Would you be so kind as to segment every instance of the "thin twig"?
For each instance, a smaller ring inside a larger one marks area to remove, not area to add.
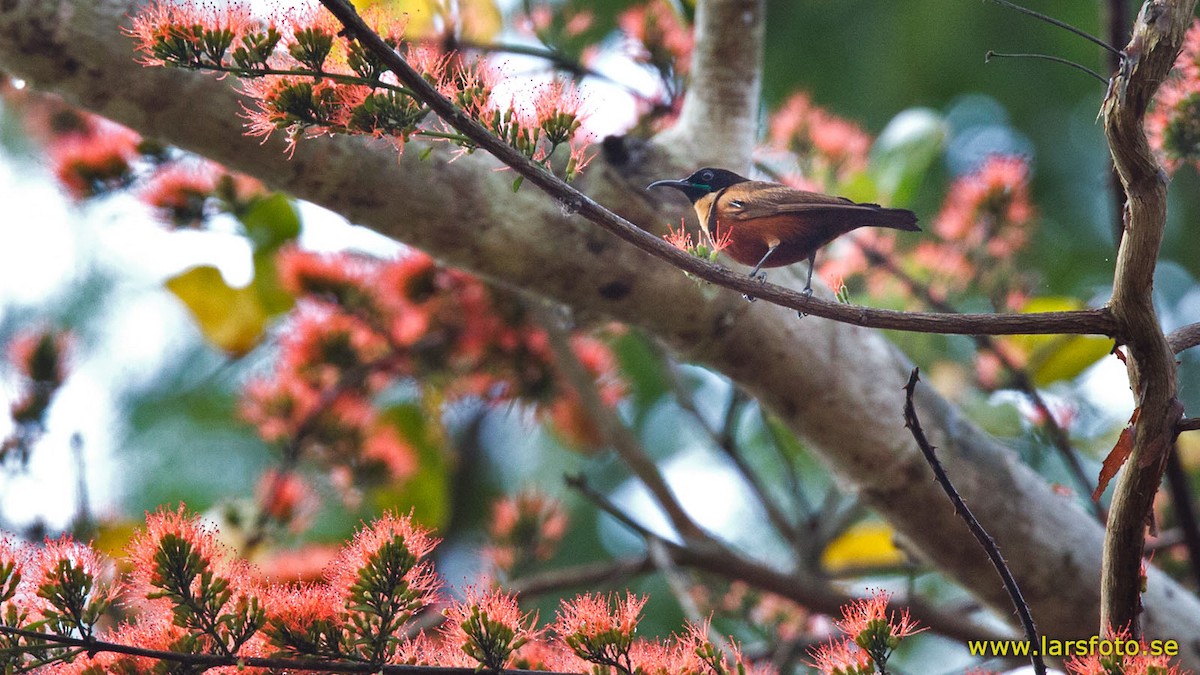
[[[1176,516],[1178,527],[1182,534],[1182,538],[1188,553],[1188,564],[1194,581],[1200,586],[1200,529],[1188,479],[1179,457],[1179,448],[1177,443],[1168,457],[1165,475],[1167,489],[1171,496],[1172,510]]]
[[[1114,334],[1117,327],[1107,309],[1021,314],[970,314],[951,316],[934,313],[915,313],[846,306],[840,303],[824,301],[774,284],[764,283],[693,256],[642,230],[544,169],[495,136],[441,94],[366,25],[348,0],[320,0],[345,27],[348,33],[390,69],[399,80],[448,124],[558,202],[565,210],[575,213],[646,252],[704,280],[768,302],[812,315],[865,327],[957,334]]]
[[[648,555],[644,555],[609,561],[591,562],[527,575],[505,585],[508,590],[519,595],[523,598],[529,598],[548,593],[555,593],[565,589],[593,587],[599,584],[611,583],[653,571],[656,567]]]
[[[572,475],[568,474],[563,477],[564,482],[567,487],[575,490],[591,502],[602,511],[608,514],[630,530],[647,539],[658,536],[647,528],[635,520],[628,514],[619,508],[605,495],[593,488],[583,474]]]
[[[699,546],[694,542],[682,546],[662,540],[677,564],[713,574],[732,581],[741,581],[754,588],[779,595],[813,611],[836,616],[843,605],[855,599],[820,579],[799,572],[785,573],[741,556],[714,542]],[[962,642],[981,639],[1005,639],[1011,636],[977,624],[961,614],[948,612],[929,606],[916,597],[901,602],[893,597],[891,609],[900,609],[903,603],[914,617],[937,633]],[[593,488],[583,476],[566,477],[567,484],[639,536],[661,538],[640,525],[604,495]]]
[[[974,516],[954,487],[936,455],[936,450],[929,442],[924,433],[915,409],[914,398],[916,386],[919,379],[919,368],[914,368],[905,387],[906,395],[904,414],[905,423],[933,471],[935,478],[953,504],[956,512],[964,520],[972,534],[980,544],[1003,581],[1005,588],[1012,600],[1024,629],[1028,643],[1035,646],[1041,644],[1033,618],[1018,586],[993,539]],[[1046,675],[1046,667],[1043,659],[1037,649],[1031,649],[1031,661],[1037,675]]]
[[[1060,424],[1026,370],[1017,364],[993,337],[985,335],[970,336],[977,346],[993,354],[1011,378],[1013,386],[1024,394],[1042,417],[1055,448],[1080,489],[1081,494],[1090,494],[1094,486],[1070,440],[1069,434]],[[928,286],[918,281],[897,265],[890,257],[859,238],[854,238],[854,242],[872,265],[888,272],[906,286],[909,292],[916,296],[931,308],[947,313],[954,313],[958,310],[946,301],[937,297]],[[1105,517],[1103,507],[1096,501],[1088,499],[1088,506],[1099,521],[1103,522]]]
[[[670,382],[675,392],[677,404],[685,411],[689,413],[715,446],[727,456],[750,488],[773,526],[784,540],[795,546],[798,540],[797,530],[770,496],[767,486],[750,466],[736,446],[733,430],[737,414],[741,409],[739,402],[743,396],[734,387],[720,430],[713,428],[696,406],[694,397],[678,373],[679,364],[668,357],[667,366]]]
[[[201,667],[205,669],[218,667],[263,668],[279,671],[318,671],[332,673],[377,673],[385,675],[477,675],[479,671],[475,668],[408,665],[380,665],[357,662],[242,656],[234,655],[192,654],[150,649],[129,645],[43,633],[0,625],[0,633],[81,648],[89,653],[115,653]],[[567,673],[548,673],[541,671],[517,670],[504,670],[504,675],[532,675],[536,672],[542,675],[572,675]]]
[[[1060,20],[1005,0],[989,0],[992,2],[1035,18],[1068,31],[1090,41],[1114,54],[1121,54],[1120,50],[1100,39],[1090,34]]]
[[[651,459],[639,440],[618,416],[615,410],[604,403],[595,380],[580,361],[571,346],[569,335],[556,316],[544,305],[535,301],[531,303],[547,335],[556,366],[568,385],[575,391],[583,408],[599,430],[603,441],[611,446],[622,460],[652,494],[681,536],[687,539],[706,539],[707,535],[686,512],[655,462]]]
[[[1044,60],[1065,65],[1081,71],[1091,76],[1107,86],[1108,78],[1104,77],[1094,70],[1076,62],[1065,58],[1052,55],[1037,53],[1003,53],[990,50],[985,53],[985,63],[989,63],[992,58],[1024,58],[1040,60]]]
[[[701,625],[705,618],[691,592],[689,581],[678,567],[665,543],[660,538],[654,538],[646,541],[649,554],[654,565],[663,576],[670,590],[686,619],[696,625]]]

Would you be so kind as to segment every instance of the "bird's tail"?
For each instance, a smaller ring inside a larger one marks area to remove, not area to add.
[[[886,208],[875,205],[871,205],[876,207],[876,218],[872,225],[882,227],[906,231],[922,231],[917,224],[918,220],[916,213],[906,209],[892,208]]]

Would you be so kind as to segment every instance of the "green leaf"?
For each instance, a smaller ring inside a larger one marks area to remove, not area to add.
[[[291,201],[282,194],[278,193],[259,199],[252,203],[239,217],[247,236],[250,240],[255,252],[272,251],[293,240],[299,235],[301,227],[300,218]]]
[[[225,281],[217,268],[208,265],[195,267],[167,280],[164,285],[186,305],[206,339],[215,346],[234,356],[242,356],[255,346],[262,337],[268,317],[268,313],[260,300],[259,293],[253,284],[240,288],[232,288]]]
[[[275,251],[258,251],[253,255],[254,277],[252,284],[258,295],[259,300],[265,313],[270,317],[278,316],[291,310],[295,303],[295,298],[286,290],[282,286],[279,280]]]
[[[380,411],[379,422],[394,425],[400,435],[417,452],[418,468],[415,474],[402,483],[393,483],[370,490],[371,503],[380,511],[388,509],[398,513],[413,512],[416,519],[424,525],[437,528],[443,526],[449,516],[450,465],[441,441],[441,428],[421,404],[413,402],[394,405]]]
[[[934,111],[926,108],[911,108],[898,114],[888,123],[871,148],[868,173],[873,180],[882,201],[892,204],[902,205],[911,203],[931,165],[940,154],[947,136],[947,126],[942,117]]]

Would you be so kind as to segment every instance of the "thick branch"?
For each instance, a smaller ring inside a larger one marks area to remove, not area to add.
[[[764,0],[703,0],[697,4],[695,28],[695,46],[690,71],[690,80],[698,86],[689,86],[678,123],[656,139],[661,146],[671,148],[683,144],[682,153],[698,166],[721,166],[740,171],[749,168],[752,151],[757,141],[766,11]]]
[[[200,153],[429,253],[487,278],[568,304],[582,317],[604,317],[628,322],[659,338],[682,357],[725,373],[809,444],[869,504],[886,516],[910,549],[1004,612],[1008,601],[971,539],[954,535],[960,525],[928,479],[923,459],[898,420],[877,413],[903,406],[900,388],[912,364],[876,332],[814,318],[797,321],[794,312],[698,285],[636,249],[565,214],[559,204],[530,189],[511,193],[512,174],[499,173],[482,152],[448,163],[449,152],[435,151],[427,162],[413,149],[398,159],[389,147],[343,137],[302,142],[290,161],[280,140],[262,144],[242,136],[241,103],[227,82],[187,72],[140,68],[132,60],[130,43],[118,33],[118,24],[134,11],[132,0],[10,0],[0,12],[0,66],[40,89],[59,92],[73,102],[128,125],[144,134]],[[930,439],[943,450],[942,460],[979,519],[999,541],[1038,621],[1064,637],[1094,635],[1099,615],[1097,580],[1103,531],[1091,518],[936,394],[921,389],[916,402]],[[584,178],[588,192],[642,224],[678,222],[682,209],[667,215],[642,188],[653,179],[687,174],[696,164],[689,157],[672,162],[654,147],[614,138]],[[1200,602],[1152,566],[1149,577],[1146,634],[1161,637],[1200,633]],[[1200,649],[1182,642],[1185,666],[1200,668]]]
[[[1173,65],[1191,21],[1197,0],[1154,0],[1143,5],[1120,72],[1113,79],[1102,110],[1110,150],[1126,196],[1125,228],[1116,262],[1113,296],[1109,305],[1129,351],[1128,370],[1139,413],[1132,449],[1114,491],[1105,543],[1102,583],[1101,628],[1128,629],[1134,637],[1140,636],[1139,617],[1142,607],[1140,594],[1145,528],[1177,431],[1183,409],[1177,398],[1177,374],[1174,354],[1161,329],[1152,298],[1153,278],[1166,220],[1166,178],[1149,149],[1142,122],[1152,96]]]
[[[352,35],[392,71],[399,81],[451,126],[561,204],[566,211],[575,213],[646,252],[702,279],[804,313],[867,327],[956,334],[1102,333],[1110,336],[1113,328],[1104,309],[1020,315],[952,315],[900,312],[849,306],[818,300],[802,293],[771,284],[764,284],[754,279],[705,262],[670,245],[601,205],[577,189],[557,178],[498,138],[452,103],[369,28],[348,0],[322,0],[322,4],[333,13]],[[704,130],[706,144],[712,141],[711,134]]]

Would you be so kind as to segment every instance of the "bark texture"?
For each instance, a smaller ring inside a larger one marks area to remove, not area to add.
[[[938,488],[903,423],[903,389],[911,363],[876,331],[810,317],[799,321],[792,311],[762,303],[747,304],[735,293],[693,283],[672,267],[594,227],[529,187],[513,195],[510,175],[497,172],[488,157],[477,155],[450,162],[440,149],[424,162],[412,150],[400,157],[383,145],[343,137],[302,142],[290,161],[277,138],[265,144],[243,136],[239,100],[228,82],[193,73],[144,68],[134,63],[131,42],[118,33],[134,6],[118,0],[0,0],[0,67],[42,90],[56,92],[75,104],[264,180],[268,185],[335,210],[346,217],[494,281],[555,299],[585,317],[615,318],[647,330],[685,358],[710,366],[734,379],[822,454],[829,466],[891,522],[911,548],[1008,617],[1012,611],[994,571]],[[1044,634],[1065,638],[1092,635],[1099,622],[1102,527],[1070,499],[1057,494],[1013,452],[986,435],[937,394],[922,387],[917,400],[921,419],[957,488],[1008,559]],[[667,136],[670,152],[654,142],[612,141],[581,184],[592,197],[648,230],[679,222],[684,208],[664,209],[642,188],[653,179],[683,176],[699,165],[728,157],[727,167],[743,162],[755,127],[743,119],[722,133],[731,147],[699,147]],[[1200,636],[1200,601],[1153,568],[1146,596],[1145,629],[1149,637]],[[703,11],[762,6],[745,0],[715,0],[701,4]],[[1181,646],[1186,666],[1200,668],[1200,644],[1186,640]],[[759,63],[734,52],[728,62]]]

